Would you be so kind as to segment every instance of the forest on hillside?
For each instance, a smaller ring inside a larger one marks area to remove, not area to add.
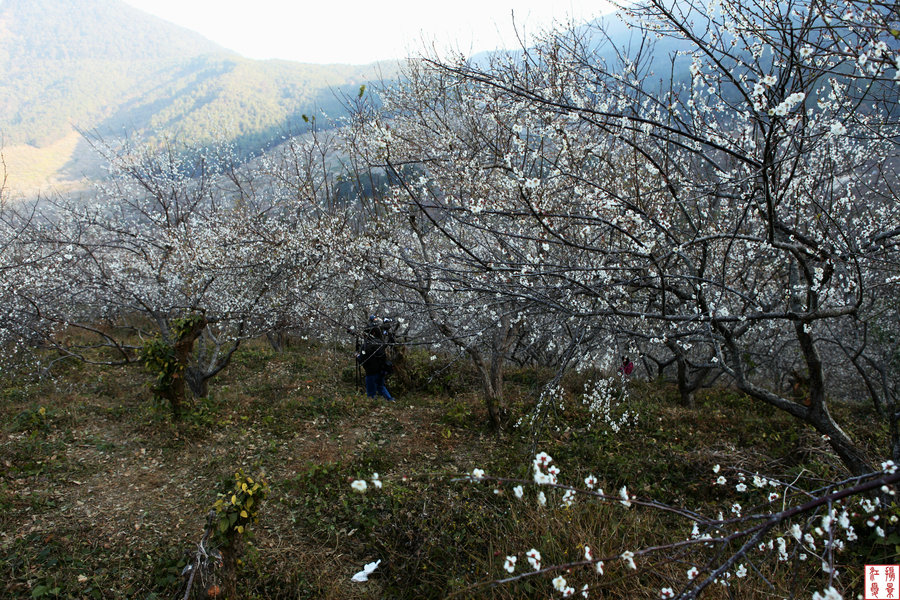
[[[336,523],[334,553],[346,535],[353,560],[380,555],[390,573],[380,585],[396,597],[536,597],[598,594],[624,598],[636,584],[642,597],[853,597],[863,589],[862,560],[896,561],[900,448],[900,203],[897,196],[900,18],[895,5],[849,0],[836,3],[727,0],[716,4],[644,0],[621,15],[646,42],[623,45],[602,25],[548,31],[530,47],[475,62],[463,56],[424,56],[408,62],[397,82],[345,98],[350,115],[340,127],[325,129],[310,120],[306,132],[247,162],[234,143],[147,145],[90,139],[111,173],[89,202],[61,197],[14,205],[0,195],[0,339],[7,390],[22,411],[7,452],[16,455],[47,429],[47,407],[28,404],[13,382],[72,374],[73,365],[92,366],[82,383],[113,399],[124,369],[144,370],[154,401],[171,416],[174,440],[187,436],[213,448],[226,436],[247,449],[223,465],[204,535],[169,583],[185,597],[235,597],[242,588],[266,597],[264,562],[242,570],[246,535],[264,520],[268,486],[307,500],[286,500],[293,526],[314,510]],[[417,396],[410,410],[470,428],[448,462],[457,473],[438,472],[413,454],[347,454],[346,440],[369,435],[401,445],[428,421],[392,426],[377,415],[372,434],[346,395],[355,370],[327,360],[373,317],[389,317],[398,384]],[[313,370],[303,386],[283,382],[274,396],[298,418],[325,424],[335,448],[330,466],[305,465],[304,478],[258,452],[266,446],[277,457],[289,443],[264,401],[290,368]],[[300,583],[324,598],[344,594],[285,566],[279,591]],[[451,522],[415,524],[431,501],[456,498]],[[652,41],[661,37],[687,49],[662,71]],[[665,460],[648,449],[663,441],[672,453],[672,472],[663,477]],[[655,482],[642,473],[641,444],[660,473]],[[466,397],[452,411],[434,408],[439,395]],[[271,482],[243,469],[266,464],[280,477]],[[102,418],[129,429],[110,415],[116,400],[97,400]],[[429,538],[436,535],[454,550],[440,559]],[[233,387],[252,378],[261,388],[234,396]],[[69,397],[57,424],[81,412]],[[456,487],[449,495],[431,486],[435,476]],[[160,447],[156,459],[190,469]],[[311,346],[310,354],[290,354],[289,341]],[[275,537],[292,530],[276,509],[277,526]],[[526,496],[539,516],[514,508]],[[381,563],[366,560],[362,584]],[[438,566],[453,574],[437,579],[426,572]],[[521,549],[502,545],[512,530]],[[147,425],[157,443],[166,430]],[[5,479],[18,482],[9,460]],[[463,532],[484,528],[483,540]]]
[[[0,120],[5,145],[27,144],[44,145],[62,136],[73,123],[88,128],[107,113],[110,107],[128,96],[130,89],[145,78],[159,78],[162,66],[170,68],[192,57],[224,51],[200,36],[150,17],[123,3],[111,0],[64,2],[41,0],[4,2],[0,10],[5,34],[0,40],[0,66],[5,74],[0,86],[2,116]]]
[[[383,73],[391,77],[396,68],[387,64],[381,72],[376,65],[316,65],[274,60],[260,61],[245,59],[189,31],[145,14],[118,0],[16,1],[0,4],[0,19],[5,31],[0,38],[0,68],[5,75],[0,82],[0,143],[14,168],[9,177],[18,191],[39,187],[51,180],[101,176],[92,169],[80,174],[78,168],[87,161],[88,145],[80,144],[66,156],[67,144],[58,144],[77,130],[115,140],[130,137],[161,146],[174,140],[187,145],[202,145],[226,138],[245,156],[258,154],[283,137],[304,130],[303,114],[323,121],[343,115],[343,97]]]

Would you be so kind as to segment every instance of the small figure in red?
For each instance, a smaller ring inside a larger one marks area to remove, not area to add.
[[[618,370],[618,371],[626,376],[630,376],[634,369],[634,365],[632,361],[629,360],[627,356],[622,356],[622,364]]]

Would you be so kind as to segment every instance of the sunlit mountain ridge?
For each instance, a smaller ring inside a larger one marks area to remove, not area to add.
[[[379,65],[321,65],[272,60],[262,61],[247,59],[216,44],[191,31],[138,10],[118,0],[6,0],[0,3],[0,110],[0,134],[11,188],[27,195],[43,188],[65,189],[100,173],[98,160],[79,132],[89,131],[110,140],[128,135],[152,142],[166,139],[198,144],[223,135],[235,141],[245,152],[256,152],[281,133],[302,127],[302,114],[339,114],[341,92],[354,89],[379,74]]]

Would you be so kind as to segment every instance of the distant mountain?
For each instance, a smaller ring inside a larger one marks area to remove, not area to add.
[[[190,31],[133,8],[118,0],[0,0],[0,135],[12,185],[25,192],[48,183],[59,185],[94,173],[98,165],[76,129],[94,131],[109,139],[125,134],[152,141],[164,138],[203,143],[224,130],[248,152],[260,148],[279,132],[299,128],[302,115],[325,111],[334,114],[341,108],[334,94],[355,89],[374,76],[375,66],[315,65],[281,61],[254,61],[242,57]]]
[[[7,144],[45,145],[64,135],[72,124],[91,125],[108,114],[150,71],[154,72],[194,57],[228,52],[198,35],[141,12],[117,0],[6,0],[0,4],[0,66],[5,75],[0,82],[0,124]]]

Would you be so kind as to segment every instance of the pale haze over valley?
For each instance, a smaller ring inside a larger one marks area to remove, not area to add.
[[[249,58],[266,59],[277,58],[309,63],[340,63],[361,64],[407,56],[433,45],[440,50],[451,48],[470,53],[518,46],[516,30],[530,35],[556,21],[569,20],[584,21],[610,11],[610,5],[603,1],[577,0],[550,2],[535,0],[508,2],[486,2],[475,0],[463,0],[455,2],[415,2],[411,0],[395,0],[387,2],[325,2],[303,3],[280,0],[262,0],[251,3],[240,0],[126,0],[130,5],[202,34],[211,40]]]

